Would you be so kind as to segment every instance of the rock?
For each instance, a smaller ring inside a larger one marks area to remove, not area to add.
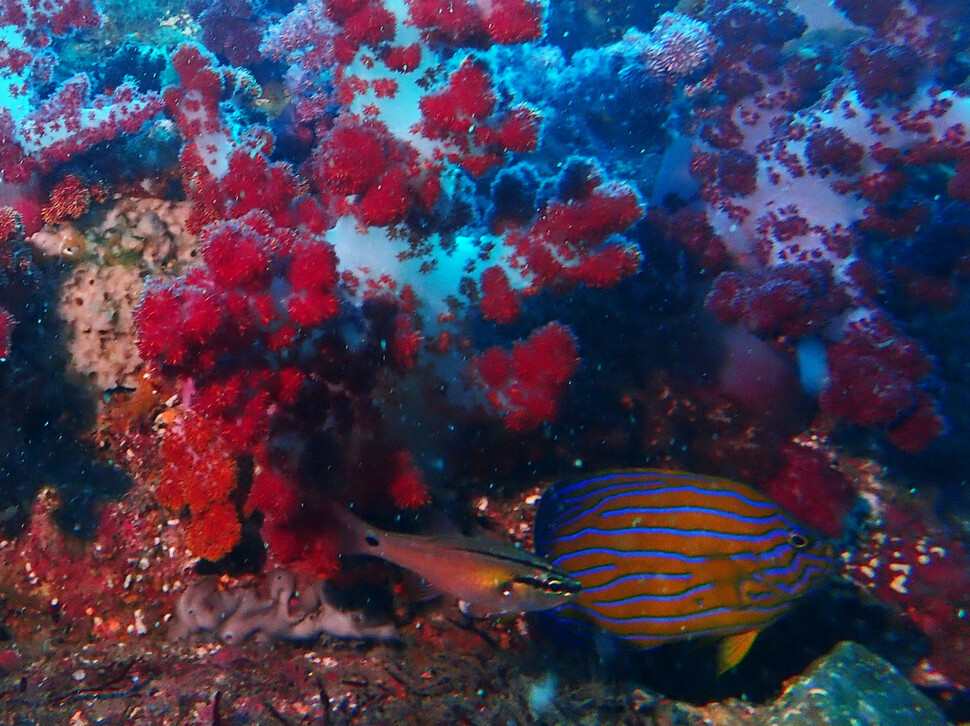
[[[766,709],[762,723],[766,726],[782,725],[791,726],[915,726],[949,726],[949,722],[937,707],[890,664],[857,643],[845,641],[814,663],[806,673],[790,682],[779,698]]]

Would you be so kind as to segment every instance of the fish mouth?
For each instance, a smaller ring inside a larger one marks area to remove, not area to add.
[[[559,578],[524,576],[515,577],[515,582],[537,590],[561,596],[568,596],[576,594],[581,591],[582,587],[580,582],[572,578],[565,577]]]

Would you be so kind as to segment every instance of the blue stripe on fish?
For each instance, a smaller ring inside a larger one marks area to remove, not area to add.
[[[558,556],[552,554],[544,556],[552,558],[552,564],[557,567],[568,558],[591,555],[611,555],[618,558],[635,558],[640,559],[654,557],[665,559],[673,559],[683,562],[704,563],[712,558],[708,555],[689,556],[681,554],[672,549],[666,551],[637,549],[633,547],[628,550],[623,550],[600,547],[573,551],[567,554]],[[777,557],[779,553],[789,549],[787,544],[779,544],[778,546],[763,553],[743,553],[731,556],[733,560],[749,560],[757,558],[770,559]]]
[[[559,541],[569,541],[592,535],[617,536],[632,536],[658,534],[692,537],[703,536],[738,542],[762,542],[771,537],[778,536],[787,536],[787,532],[780,529],[770,531],[762,535],[743,535],[707,530],[684,531],[670,527],[633,527],[610,529],[604,529],[588,527],[566,536],[561,537]]]
[[[730,614],[732,609],[725,607],[719,607],[695,612],[685,615],[668,616],[656,615],[645,615],[626,617],[612,617],[604,614],[598,608],[588,610],[595,614],[596,619],[609,622],[626,624],[638,622],[644,623],[679,624],[689,623],[696,619],[713,616]],[[781,605],[773,607],[754,607],[750,610],[769,616],[774,619],[785,609]]]
[[[619,499],[627,498],[632,494],[642,494],[644,490],[636,489],[630,490],[631,484],[627,483],[623,485],[616,485],[604,491],[608,492],[620,489],[624,490],[599,499],[596,506],[607,504]],[[774,506],[741,497],[734,497],[729,493],[714,493],[710,496],[721,496],[730,497],[755,509],[763,509],[768,513],[762,516],[770,519],[778,516]],[[582,517],[587,513],[588,503],[582,499],[577,499],[568,509],[564,507],[559,513],[560,518],[575,513],[575,517]],[[709,494],[704,490],[696,487],[682,486],[664,489],[664,493],[673,494],[680,493]],[[674,508],[653,505],[641,507],[647,511],[670,511]],[[732,512],[720,510],[713,508],[707,511],[726,516],[740,516]],[[572,522],[558,522],[556,526],[566,526]],[[751,517],[751,519],[758,519],[758,517]]]
[[[711,590],[713,585],[708,584],[704,585],[698,585],[676,593],[652,595],[637,595],[617,600],[606,600],[600,599],[596,601],[600,606],[607,607],[619,606],[643,602],[650,602],[671,601],[688,597]],[[612,586],[616,583],[612,583],[608,586],[595,587],[585,591],[588,593],[594,593],[605,590],[616,589]]]
[[[657,578],[667,580],[686,580],[691,578],[690,573],[681,573],[678,575],[672,575],[652,573],[635,573],[616,578],[597,586],[586,587],[582,590],[586,594],[590,594],[602,591],[625,582],[635,581],[639,578]],[[676,594],[681,594],[695,590],[699,587],[709,587],[706,585],[701,585],[694,588],[689,588]]]

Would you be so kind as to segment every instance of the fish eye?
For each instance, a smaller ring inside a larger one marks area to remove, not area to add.
[[[808,538],[802,534],[797,532],[794,532],[789,535],[789,543],[797,549],[802,549],[808,546],[809,542]]]
[[[379,541],[376,535],[368,534],[365,538],[366,544],[372,547],[376,547],[379,545]]]

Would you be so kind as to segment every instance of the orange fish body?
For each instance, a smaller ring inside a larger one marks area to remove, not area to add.
[[[814,542],[813,537],[777,504],[750,486],[723,479],[675,471],[627,470],[600,473],[579,481],[559,482],[544,493],[536,517],[536,550],[554,566],[582,583],[581,591],[555,612],[555,618],[587,632],[597,627],[632,645],[645,648],[697,637],[723,637],[718,672],[731,668],[743,658],[758,632],[782,615],[796,599],[823,580],[833,567],[829,545]]]
[[[341,527],[343,554],[373,556],[394,563],[419,575],[435,590],[458,596],[466,613],[481,616],[551,609],[564,602],[579,590],[578,583],[549,565],[546,561],[531,552],[507,543],[483,538],[458,536],[432,537],[386,532],[373,527],[337,505],[331,505],[331,515]]]

